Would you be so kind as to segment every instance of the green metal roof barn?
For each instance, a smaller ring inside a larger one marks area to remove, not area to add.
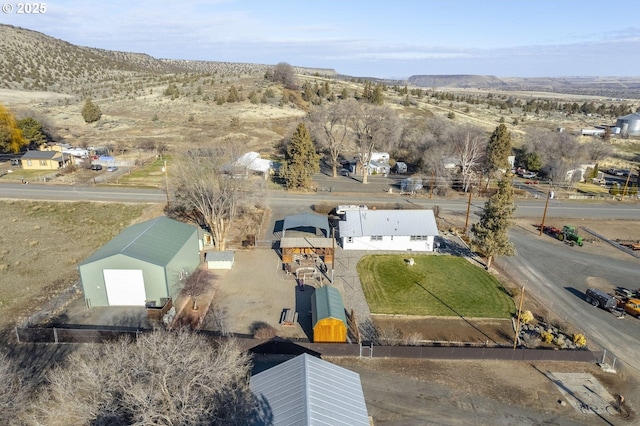
[[[103,306],[140,306],[151,305],[162,306],[168,297],[175,299],[182,288],[181,279],[198,267],[200,259],[197,228],[165,217],[160,217],[128,227],[92,255],[79,264],[79,271],[86,302],[88,307]]]

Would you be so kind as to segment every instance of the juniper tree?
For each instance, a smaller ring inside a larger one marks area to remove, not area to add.
[[[36,145],[41,145],[47,142],[47,137],[42,124],[30,116],[17,121],[17,125],[20,129],[24,138],[28,143]]]
[[[88,98],[85,102],[83,107],[81,113],[86,123],[92,123],[100,120],[102,113],[100,109],[97,105],[93,103],[91,99]]]
[[[281,170],[281,174],[285,181],[287,188],[294,189],[310,188],[313,174],[319,172],[319,156],[317,153],[310,134],[305,124],[301,122],[297,127],[286,150],[285,161]]]
[[[504,175],[498,183],[498,189],[496,193],[489,198],[485,204],[483,213],[478,223],[472,226],[471,231],[475,238],[473,244],[474,248],[481,252],[487,257],[486,268],[490,268],[493,258],[498,255],[503,255],[510,256],[515,255],[515,247],[509,240],[508,231],[512,223],[513,214],[515,210],[513,202],[513,189],[511,177]]]
[[[487,181],[487,188],[492,174],[496,173],[500,169],[507,169],[510,167],[508,158],[511,154],[512,148],[511,136],[505,124],[499,124],[490,137],[488,142],[486,155],[489,174],[489,178]]]

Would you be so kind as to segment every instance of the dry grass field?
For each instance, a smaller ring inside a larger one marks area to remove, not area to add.
[[[129,225],[144,218],[154,206],[92,203],[88,202],[63,203],[13,201],[4,200],[0,205],[0,215],[4,218],[0,238],[0,328],[19,323],[47,303],[54,302],[61,293],[69,290],[78,279],[77,264]]]

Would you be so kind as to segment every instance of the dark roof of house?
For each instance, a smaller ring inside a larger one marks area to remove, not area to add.
[[[128,227],[86,259],[80,265],[86,264],[118,254],[122,254],[139,260],[165,267],[197,230],[195,227],[166,217],[158,217],[153,219]]]
[[[62,156],[62,153],[57,151],[48,151],[30,150],[25,153],[21,158],[22,160],[29,159],[45,160],[49,159],[49,160],[53,159],[58,156]]]
[[[313,228],[324,230],[325,233],[325,237],[329,237],[329,224],[328,217],[324,215],[313,214],[309,213],[303,213],[301,214],[291,215],[285,217],[283,227],[283,237],[284,237],[287,229],[302,227],[315,227]]]

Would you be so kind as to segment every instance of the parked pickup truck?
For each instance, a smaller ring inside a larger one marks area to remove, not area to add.
[[[585,299],[587,303],[591,303],[593,306],[602,308],[603,309],[611,311],[617,308],[618,304],[618,300],[615,296],[610,295],[605,292],[598,289],[593,289],[591,288],[586,290]]]
[[[637,317],[635,318],[640,318],[640,299],[634,298],[628,300],[627,301],[624,305],[624,310],[627,314]]]

